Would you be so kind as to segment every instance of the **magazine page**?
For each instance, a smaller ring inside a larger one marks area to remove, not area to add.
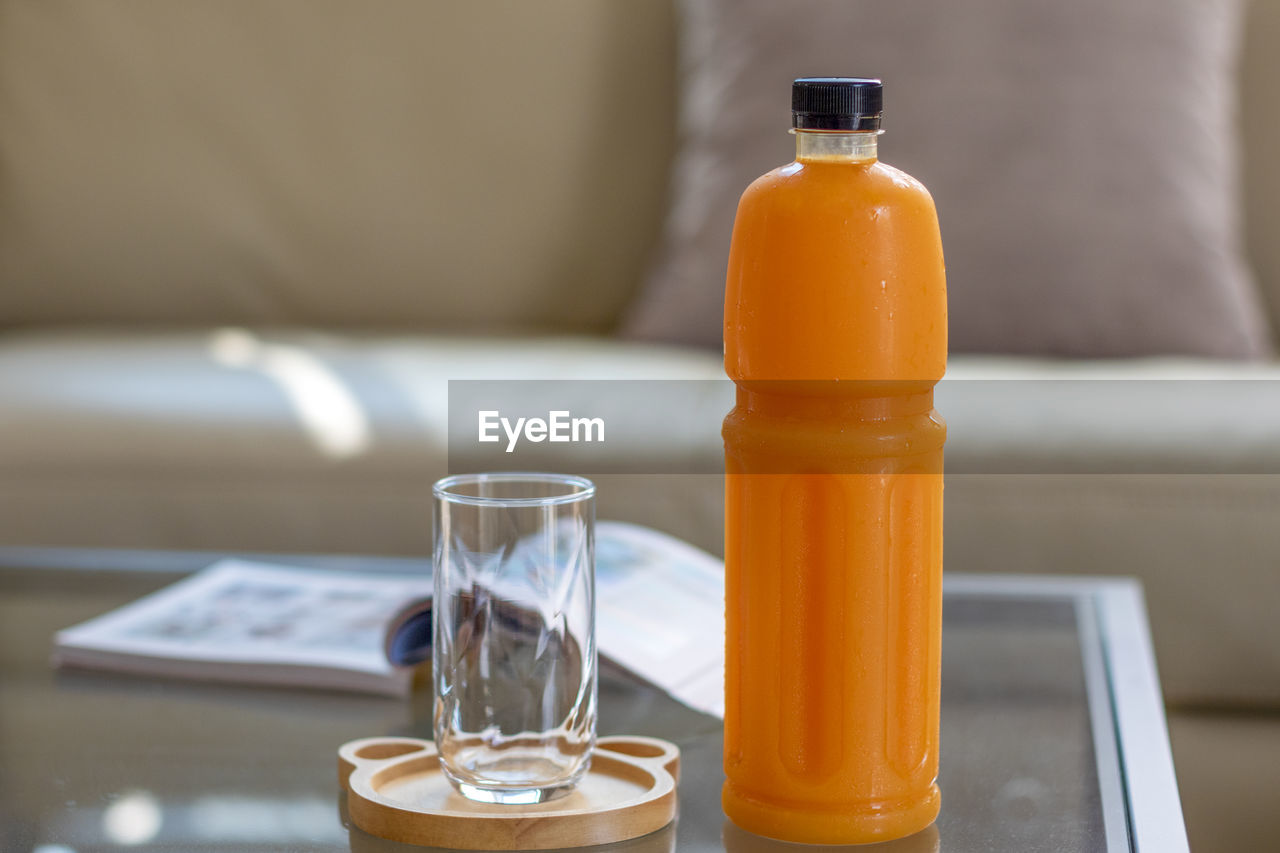
[[[289,683],[306,683],[305,667],[365,673],[395,681],[394,670],[382,650],[388,617],[408,601],[430,594],[431,577],[323,571],[281,567],[238,560],[223,560],[182,581],[114,611],[58,633],[55,642],[55,662],[93,665],[109,656],[121,667],[147,672],[149,659],[223,664],[229,672],[238,666],[294,666]],[[209,666],[192,667],[202,678],[211,675]],[[323,686],[334,686],[332,676],[320,679]],[[130,658],[138,658],[134,667],[120,666]]]
[[[353,689],[399,694],[408,689],[407,667],[430,657],[432,583],[426,566],[420,576],[323,571],[225,559],[192,576],[133,603],[58,633],[55,644],[55,663],[178,676]],[[596,526],[597,646],[602,657],[659,688],[694,709],[719,716],[723,715],[723,563],[705,552],[659,531],[623,522],[601,521]]]
[[[724,563],[690,544],[652,529],[620,522],[601,521],[596,528],[597,635],[600,654],[665,691],[689,707],[723,717],[724,625]]]

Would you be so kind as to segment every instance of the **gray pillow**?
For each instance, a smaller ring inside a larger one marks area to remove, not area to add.
[[[789,128],[789,81],[801,75],[864,75],[884,78],[886,102],[881,157],[925,182],[937,202],[948,266],[952,350],[1109,358],[1174,353],[1253,359],[1270,351],[1265,315],[1241,255],[1234,105],[1238,27],[1242,14],[1239,0],[972,0],[963,4],[932,0],[904,3],[744,0],[684,0],[681,141],[662,248],[622,331],[632,337],[719,346],[725,265],[734,211],[741,191],[754,177],[794,157]]]

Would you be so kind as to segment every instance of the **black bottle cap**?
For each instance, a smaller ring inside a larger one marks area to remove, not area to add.
[[[856,130],[869,131],[879,129],[882,110],[882,82],[875,78],[806,77],[795,79],[792,89],[792,126],[798,129],[829,130]]]

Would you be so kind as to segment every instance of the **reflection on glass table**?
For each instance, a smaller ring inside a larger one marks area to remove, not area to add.
[[[430,680],[420,676],[411,701],[339,693],[177,682],[50,669],[48,655],[53,632],[138,597],[208,563],[211,555],[128,552],[0,551],[0,850],[54,853],[105,851],[415,851],[345,826],[336,770],[336,748],[347,740],[374,735],[431,736]],[[852,849],[888,853],[980,851],[1183,851],[1187,848],[1139,590],[1130,582],[949,576],[943,618],[942,814],[934,828],[896,844]],[[752,837],[725,823],[720,807],[721,723],[606,667],[600,679],[600,734],[644,734],[672,740],[682,748],[679,820],[659,833],[606,848],[621,851],[705,851],[801,853],[805,848]],[[387,571],[427,571],[415,561],[315,559],[314,565]]]

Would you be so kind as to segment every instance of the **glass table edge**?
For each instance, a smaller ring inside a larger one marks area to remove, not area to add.
[[[1116,804],[1114,786],[1100,778],[1104,802],[1104,818],[1109,847],[1163,853],[1190,853],[1141,583],[1130,577],[975,574],[948,574],[944,576],[944,595],[1065,597],[1076,602],[1082,636],[1082,654],[1089,683],[1090,713],[1098,730],[1108,726],[1114,737],[1109,744],[1095,739],[1100,777],[1116,761],[1122,783],[1123,804]],[[1099,684],[1106,686],[1100,701],[1095,701]]]
[[[1092,625],[1096,630],[1096,648],[1105,669],[1106,701],[1103,717],[1109,716],[1123,789],[1125,826],[1131,850],[1181,853],[1189,850],[1141,584],[1135,578],[1119,577],[945,573],[943,594],[964,596],[1055,597],[1076,601],[1084,635]],[[266,562],[317,568],[395,572],[419,571],[430,559],[406,557],[264,553],[238,555],[230,553],[117,549],[0,546],[0,572],[53,569],[186,575],[223,558],[235,556]],[[1115,833],[1115,805],[1104,804],[1109,842]],[[1082,639],[1082,654],[1088,670],[1091,657],[1090,640]],[[1100,773],[1108,761],[1109,750],[1104,746],[1099,762]],[[1100,779],[1106,798],[1107,783]],[[1091,699],[1091,714],[1098,715]]]

